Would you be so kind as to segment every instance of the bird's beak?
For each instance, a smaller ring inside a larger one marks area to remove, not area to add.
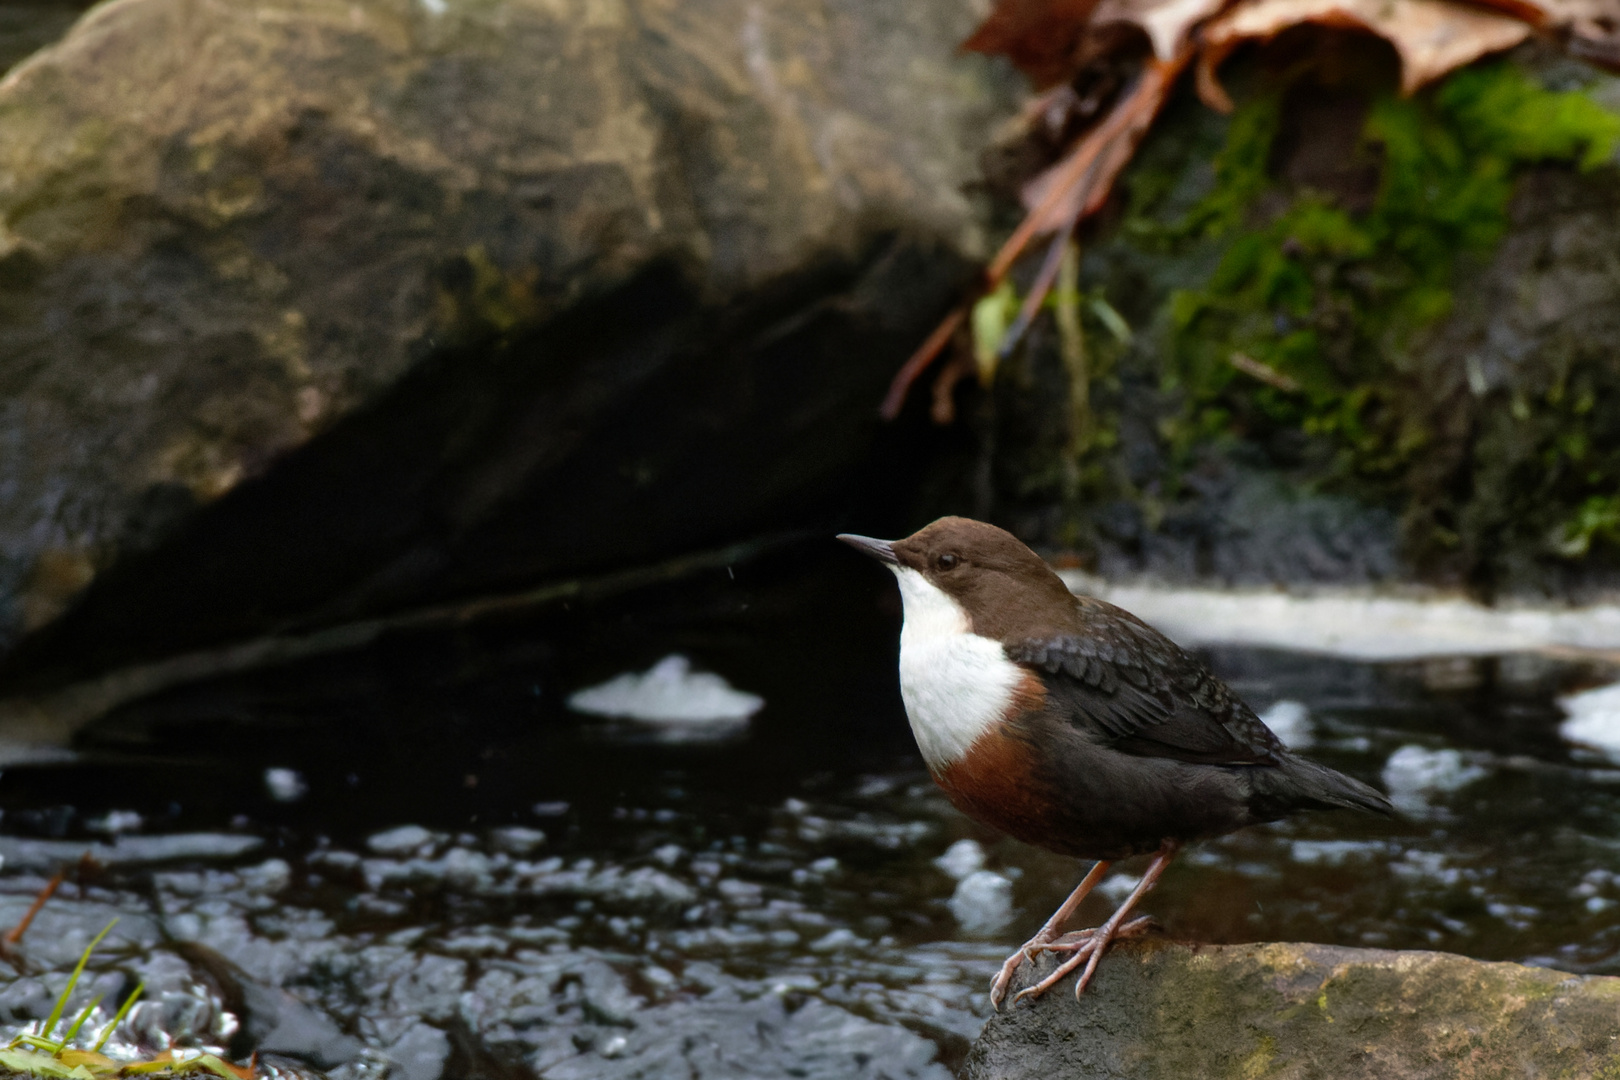
[[[864,553],[886,564],[893,566],[899,565],[899,561],[895,553],[891,542],[853,534],[838,534],[837,538]]]

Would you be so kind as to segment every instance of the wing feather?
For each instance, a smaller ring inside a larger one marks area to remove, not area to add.
[[[1164,636],[1122,610],[1091,598],[1081,598],[1084,632],[1024,640],[1004,645],[1008,658],[1045,673],[1049,695],[1063,716],[1090,736],[1126,753],[1207,763],[1236,764],[1279,764],[1282,744],[1249,707],[1203,665]]]

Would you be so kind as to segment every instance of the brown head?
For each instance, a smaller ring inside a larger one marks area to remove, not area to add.
[[[903,540],[887,542],[845,533],[838,538],[887,564],[902,576],[902,590],[907,593],[904,571],[912,571],[956,602],[968,617],[973,634],[1004,641],[1069,630],[1076,611],[1075,599],[1062,581],[1036,553],[1004,529],[982,522],[960,517],[943,517]]]

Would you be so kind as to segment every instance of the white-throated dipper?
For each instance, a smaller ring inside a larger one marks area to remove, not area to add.
[[[1096,599],[1073,594],[1039,556],[1008,532],[983,522],[948,516],[897,542],[842,533],[838,538],[886,564],[898,579],[904,611],[899,668],[902,694],[914,736],[931,774],[959,810],[1022,841],[1097,862],[1077,888],[1034,937],[1007,959],[991,986],[991,1004],[999,1007],[1018,964],[1041,951],[1072,952],[1054,972],[1017,996],[1038,995],[1084,963],[1075,994],[1082,993],[1111,942],[1144,931],[1149,919],[1125,920],[1183,844],[1310,809],[1348,808],[1391,814],[1393,808],[1378,790],[1292,754],[1241,700],[1200,662],[1128,612]],[[1059,941],[1063,926],[1115,859],[1152,852],[1155,856],[1135,889],[1102,926]]]

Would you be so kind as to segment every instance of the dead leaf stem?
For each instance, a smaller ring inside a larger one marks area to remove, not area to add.
[[[988,265],[975,297],[996,288],[1036,235],[1059,232],[1062,243],[1053,247],[1043,268],[1009,337],[1021,334],[1026,312],[1032,316],[1049,291],[1070,232],[1084,216],[1101,208],[1115,180],[1158,113],[1177,77],[1192,59],[1196,49],[1189,45],[1171,61],[1149,60],[1133,88],[1098,125],[1085,135],[1070,153],[1031,184],[1042,192],[1036,204]],[[956,307],[897,372],[879,412],[887,421],[897,417],[914,382],[938,356],[966,317],[968,303]]]

